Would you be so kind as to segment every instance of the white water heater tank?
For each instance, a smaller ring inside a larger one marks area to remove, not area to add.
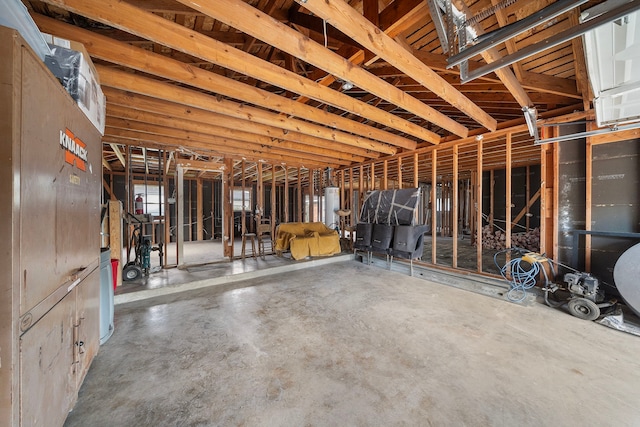
[[[325,209],[324,224],[333,229],[339,226],[339,217],[336,212],[340,209],[340,196],[338,187],[325,187]]]

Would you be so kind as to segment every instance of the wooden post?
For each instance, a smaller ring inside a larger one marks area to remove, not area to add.
[[[458,167],[459,146],[457,144],[453,146],[453,203],[452,210],[453,208],[452,231],[453,252],[452,259],[452,268],[457,268],[458,237],[459,194],[458,177],[459,172]]]
[[[242,200],[241,223],[241,234],[243,235],[247,233],[246,222],[246,201],[245,197],[246,181],[246,166],[244,158],[241,162],[241,182]],[[233,190],[232,193],[233,195]]]
[[[436,248],[437,236],[437,203],[436,199],[437,193],[437,150],[435,149],[431,151],[432,170],[431,179],[432,183],[431,190],[431,215],[432,254],[432,263],[435,264],[437,263],[437,252]]]
[[[359,194],[358,201],[358,211],[360,211],[362,205],[364,200],[364,170],[363,165],[360,165],[359,170],[359,175],[358,196]]]
[[[314,209],[315,205],[314,201],[315,193],[315,170],[310,170],[309,173],[309,222],[314,222]]]
[[[418,168],[419,166],[418,153],[414,153],[413,164],[414,170],[413,179],[414,183],[414,187],[417,188],[419,187],[419,172]]]
[[[262,162],[257,162],[257,179],[256,183],[257,187],[257,195],[256,208],[260,217],[264,216],[264,197],[263,174],[263,166]]]
[[[383,172],[381,189],[384,190],[388,189],[388,160],[384,160],[383,163]]]
[[[303,206],[302,201],[303,203],[302,196],[302,184],[301,169],[302,168],[298,167],[297,184],[297,219],[296,217],[297,222],[303,222],[302,207]]]
[[[512,133],[507,133],[506,138],[506,177],[505,212],[506,212],[505,242],[506,248],[511,248],[512,246],[511,242],[512,222],[512,164],[511,166],[512,158]]]
[[[271,186],[271,222],[272,231],[271,229],[272,236],[275,236],[275,228],[277,212],[276,207],[276,179],[275,175],[276,169],[276,165],[272,163],[272,169],[271,177],[272,181]]]
[[[541,217],[540,243],[540,253],[553,254],[553,247],[554,219],[553,215],[554,209],[554,169],[556,166],[554,156],[554,144],[543,144],[541,147]],[[541,131],[542,133],[541,138],[546,138],[550,137],[549,127],[542,127]]]
[[[370,166],[370,176],[371,180],[370,187],[369,185],[370,190],[375,190],[376,185],[375,184],[375,163],[372,163]]]
[[[402,189],[403,185],[403,181],[402,164],[402,157],[398,157],[397,161],[398,177],[398,189]]]
[[[283,167],[285,172],[284,179],[284,215],[283,222],[287,223],[288,221],[289,223],[289,196],[288,173],[288,168],[285,164]]]
[[[489,191],[490,195],[489,200],[489,226],[491,231],[494,232],[494,224],[495,194],[494,190],[495,188],[495,176],[494,171],[492,168],[489,172],[490,175],[489,180]]]
[[[353,178],[354,176],[354,172],[353,168],[349,168],[349,206],[351,210],[351,225],[355,225],[358,221],[357,215],[359,215],[359,210],[357,213],[356,211],[358,207],[354,205],[354,182]]]
[[[204,230],[203,223],[203,182],[202,178],[197,178],[196,183],[197,188],[196,189],[196,216],[197,236],[197,240],[199,241],[203,240],[203,228]]]
[[[228,257],[232,262],[234,255],[234,229],[233,206],[232,198],[231,198],[233,182],[233,160],[230,158],[225,158],[224,161],[225,168],[223,172],[223,180],[222,184],[223,200],[223,246],[224,250],[223,255]]]
[[[483,184],[482,186],[483,178],[482,174],[483,168],[483,142],[481,139],[477,144],[477,160],[476,199],[477,206],[476,217],[476,241],[477,245],[476,249],[477,263],[477,271],[482,273],[482,254],[483,250],[482,237],[482,200]]]
[[[471,176],[469,182],[468,193],[469,191],[469,207],[468,205],[469,213],[469,218],[470,238],[474,243],[477,237],[476,228],[476,222],[475,218],[476,214],[476,202],[475,204],[476,191],[477,171],[472,171]]]
[[[193,225],[192,216],[192,192],[191,181],[187,180],[188,189],[187,194],[188,198],[187,199],[187,206],[188,232],[188,237],[187,241],[191,241],[193,233],[192,232],[192,223]]]
[[[177,224],[176,229],[176,263],[179,267],[182,265],[184,252],[184,169],[180,164],[176,164],[176,192],[177,194],[176,211]]]

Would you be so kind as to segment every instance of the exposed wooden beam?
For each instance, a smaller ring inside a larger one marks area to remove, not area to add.
[[[119,148],[117,144],[112,144],[114,143],[110,144],[110,145],[114,153],[120,162],[123,167],[126,168],[126,162],[122,153]]]
[[[325,30],[322,19],[310,14],[292,10],[289,14],[289,22],[297,26],[299,26],[324,36],[324,32]],[[354,42],[354,41],[341,32],[330,26],[326,26],[326,32],[328,39],[335,40],[353,47],[362,48]]]
[[[211,137],[208,142],[191,144],[191,150],[199,150],[204,153],[214,153],[218,156],[225,156],[239,160],[244,158],[249,161],[258,162],[267,161],[284,163],[296,166],[309,167],[327,167],[327,163],[301,157],[292,157],[288,155],[268,149],[257,149],[246,145],[240,146],[241,145],[234,146],[232,141]],[[139,146],[142,143],[155,148],[179,151],[184,145],[181,139],[135,131],[128,131],[116,129],[108,134],[105,131],[104,141],[117,143],[123,145]],[[339,167],[339,164],[334,163],[332,167]],[[212,142],[217,142],[217,145],[213,145]]]
[[[231,26],[267,42],[272,45],[345,80],[347,80],[368,91],[386,99],[396,105],[405,109],[458,135],[467,135],[467,129],[423,103],[410,97],[391,85],[373,76],[360,67],[355,67],[352,63],[258,10],[241,0],[220,0],[204,4],[195,0],[177,0]],[[435,136],[432,132],[415,125],[411,124],[408,133],[433,143],[438,143],[440,138]],[[421,129],[421,136],[415,134],[414,127]],[[333,103],[325,97],[322,101],[329,104]],[[308,2],[305,7],[309,6]]]
[[[222,171],[224,168],[224,163],[216,162],[209,162],[196,160],[184,159],[176,159],[176,164],[188,169],[192,170],[205,171]]]
[[[528,87],[533,87],[545,92],[560,95],[571,97],[577,99],[582,99],[581,95],[577,90],[575,81],[548,75],[526,71],[522,72],[523,79],[527,84]]]
[[[589,82],[585,57],[584,47],[582,41],[582,37],[577,37],[572,39],[573,59],[575,71],[577,89],[582,94],[584,107],[585,110],[589,110],[591,101],[594,97],[592,88]],[[569,13],[569,20],[572,26],[576,26],[579,25],[578,9],[575,9]]]
[[[121,106],[109,106],[107,113],[107,118],[106,122],[108,126],[126,128],[133,123],[162,126],[185,131],[212,135],[250,143],[276,147],[290,150],[293,157],[297,152],[314,154],[327,157],[334,157],[339,160],[350,162],[365,161],[364,157],[350,155],[325,148],[321,146],[310,146],[293,143],[289,141],[281,141],[274,143],[271,138],[236,129],[232,129],[215,125],[182,120],[146,112],[131,111]],[[185,146],[190,142],[185,139]]]
[[[307,146],[312,150],[316,148],[324,150],[333,150],[339,158],[343,152],[354,157],[345,156],[344,159],[371,158],[379,158],[378,154],[372,151],[342,144],[291,131],[287,132],[282,129],[257,123],[248,123],[247,121],[167,101],[152,98],[142,95],[123,92],[112,88],[105,87],[104,92],[108,98],[107,115],[168,126],[185,126],[192,122],[218,126],[238,132],[244,132],[252,135],[253,142],[276,146],[283,144],[294,143],[301,144],[299,150],[305,150]],[[232,133],[226,136],[234,136]]]
[[[102,163],[103,167],[110,171],[112,171],[112,168],[108,161],[103,157],[102,159]]]
[[[198,92],[164,83],[158,81],[105,67],[96,64],[103,85],[152,97],[195,107],[246,120],[283,128],[292,131],[301,132],[314,136],[388,154],[395,152],[394,148],[379,142],[332,130],[300,120],[285,118],[277,114],[260,109],[217,98]]]
[[[397,117],[365,104],[346,95],[332,90],[308,79],[235,48],[212,39],[169,20],[117,0],[45,0],[46,2],[148,39],[243,74],[328,104],[346,111],[369,117],[374,121],[434,143],[439,142],[440,137],[436,134]],[[296,31],[268,18],[283,28],[299,35]],[[260,12],[248,5],[254,15]],[[410,145],[404,148],[413,149],[415,145]]]
[[[347,165],[351,162],[330,157],[307,153],[293,153],[289,150],[264,146],[234,139],[187,131],[166,127],[128,121],[127,125],[114,126],[106,125],[105,130],[105,137],[114,136],[131,139],[134,145],[145,145],[144,141],[160,143],[171,144],[181,147],[200,149],[205,149],[218,155],[225,155],[238,153],[267,154],[276,154],[281,157],[280,162],[294,159],[314,162],[318,164],[326,163],[336,165]]]
[[[82,40],[91,56],[103,60],[183,83],[209,91],[298,117],[368,138],[405,148],[415,147],[415,142],[375,127],[364,125],[310,106],[302,105],[285,97],[274,94],[199,68],[190,66],[175,60],[101,36],[89,31],[81,29],[41,15],[33,14],[34,19],[41,30],[71,40]]]
[[[320,0],[309,0],[304,4],[305,8],[322,17],[329,23],[337,28],[389,63],[434,92],[449,103],[475,120],[489,130],[495,130],[497,125],[496,121],[451,86],[432,70],[404,49],[398,46],[397,42],[374,26],[355,10],[346,3],[341,1],[327,2]],[[435,122],[428,116],[416,114],[462,137],[466,137],[466,132],[459,133],[446,126],[444,122]],[[360,87],[364,87],[356,82]],[[412,110],[405,107],[408,111]],[[185,0],[181,0],[185,4]]]

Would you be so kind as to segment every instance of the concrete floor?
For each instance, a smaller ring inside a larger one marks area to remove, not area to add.
[[[129,303],[117,306],[115,334],[101,348],[82,387],[78,403],[67,419],[66,426],[294,426],[443,425],[478,426],[601,425],[640,426],[640,339],[538,304],[522,306],[352,261],[347,261]]]

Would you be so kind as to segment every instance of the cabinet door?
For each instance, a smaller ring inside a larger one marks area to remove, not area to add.
[[[62,426],[76,399],[77,391],[74,362],[73,323],[75,316],[76,304],[75,291],[72,291],[49,311],[49,312],[20,337],[20,409],[22,426]]]
[[[51,75],[39,59],[25,49],[22,55],[21,97],[22,113],[20,135],[21,162],[20,181],[20,213],[21,315],[30,310],[53,292],[79,270],[96,262],[99,256],[99,247],[101,176],[101,150],[100,135],[55,78]],[[86,145],[86,162],[73,156],[69,157],[70,151],[60,142],[67,143],[71,133],[74,138],[72,142],[78,146]]]
[[[100,269],[97,268],[79,284],[76,288],[77,295],[76,300],[76,325],[78,325],[78,345],[74,346],[77,353],[76,360],[78,361],[77,372],[77,384],[78,390],[82,383],[92,361],[99,349],[100,297]]]

